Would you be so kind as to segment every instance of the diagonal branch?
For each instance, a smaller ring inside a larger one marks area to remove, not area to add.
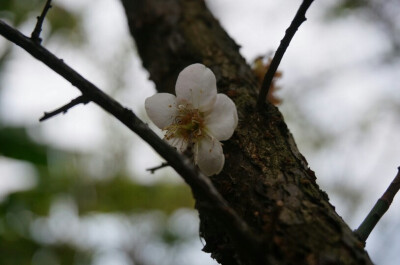
[[[40,44],[42,40],[40,37],[40,34],[42,30],[42,26],[44,21],[44,19],[48,11],[52,6],[51,5],[51,0],[47,0],[47,1],[43,10],[40,16],[37,17],[37,22],[35,27],[31,35],[31,39],[37,43]]]
[[[77,87],[88,100],[92,101],[111,114],[138,135],[166,160],[169,165],[175,169],[188,184],[191,188],[196,199],[200,198],[207,204],[203,206],[211,211],[226,224],[225,228],[230,235],[233,241],[247,246],[246,250],[238,250],[244,260],[256,260],[262,256],[260,240],[250,229],[249,227],[227,203],[207,177],[197,171],[189,159],[178,152],[159,137],[142,121],[130,110],[124,107],[118,102],[106,94],[78,73],[49,51],[21,33],[0,20],[0,34],[7,39],[25,50],[34,57],[45,64],[60,75]]]
[[[385,213],[389,208],[396,194],[400,188],[400,166],[398,172],[394,179],[389,186],[380,199],[376,203],[367,216],[361,224],[358,229],[354,231],[355,235],[363,242],[365,242],[372,231],[380,219]]]
[[[72,100],[72,101],[65,105],[49,113],[45,112],[43,117],[42,117],[38,120],[41,122],[50,118],[56,115],[61,113],[65,114],[71,108],[79,104],[85,104],[89,103],[90,100],[86,98],[86,97],[82,95]]]
[[[283,56],[287,49],[293,37],[297,30],[304,21],[306,21],[305,13],[313,2],[313,0],[304,0],[297,12],[288,29],[286,30],[284,38],[282,39],[278,48],[274,56],[267,72],[264,77],[263,83],[259,93],[257,103],[257,107],[260,108],[264,105],[266,98],[274,76],[283,57]]]

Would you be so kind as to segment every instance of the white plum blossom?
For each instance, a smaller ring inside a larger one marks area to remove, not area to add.
[[[223,152],[221,141],[229,139],[233,134],[238,122],[236,106],[230,98],[224,94],[217,94],[216,79],[212,71],[208,68],[201,64],[192,64],[181,71],[177,79],[175,88],[176,96],[168,93],[162,93],[156,94],[146,99],[145,104],[145,108],[148,115],[155,125],[166,132],[164,139],[171,145],[175,147],[182,153],[189,148],[192,149],[194,162],[199,168],[202,173],[208,176],[220,173],[224,165],[225,159]]]

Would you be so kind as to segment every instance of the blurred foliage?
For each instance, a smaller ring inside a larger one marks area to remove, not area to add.
[[[68,196],[72,198],[78,210],[78,214],[83,217],[95,213],[125,214],[140,213],[154,210],[161,211],[168,215],[182,207],[192,208],[194,204],[189,188],[185,185],[179,184],[158,183],[146,186],[133,182],[129,177],[120,175],[104,179],[94,179],[85,175],[84,169],[76,163],[83,156],[55,149],[50,146],[37,143],[28,136],[25,128],[0,127],[0,152],[1,156],[28,162],[35,167],[38,174],[37,186],[30,190],[17,192],[10,195],[0,202],[0,264],[35,264],[34,260],[39,259],[41,263],[36,264],[89,264],[93,253],[62,242],[44,245],[36,241],[32,234],[32,222],[40,217],[49,217],[51,208],[56,198]],[[178,236],[166,229],[161,229],[160,240],[167,244],[173,244],[180,240]],[[49,262],[54,259],[58,262]]]
[[[50,145],[39,143],[29,136],[29,128],[4,126],[0,119],[0,159],[5,158],[28,163],[36,170],[36,186],[29,190],[11,193],[0,202],[0,265],[27,264],[41,265],[46,264],[90,264],[93,260],[96,249],[84,249],[71,243],[58,240],[51,242],[43,242],[34,237],[33,224],[38,220],[50,220],[55,203],[60,197],[66,197],[71,199],[77,210],[78,218],[83,219],[89,216],[96,215],[125,216],[138,215],[150,212],[160,212],[167,217],[180,208],[193,208],[194,202],[189,188],[184,184],[156,183],[152,185],[144,185],[137,183],[122,170],[116,175],[101,179],[90,177],[85,166],[79,163],[86,155],[58,149]],[[40,14],[45,2],[44,0],[0,0],[0,17],[7,20],[17,27],[33,19]],[[79,14],[72,13],[53,1],[44,25],[50,29],[47,33],[46,40],[55,34],[59,34],[64,36],[83,32]],[[167,219],[162,219],[160,223],[158,239],[166,245],[178,244],[183,238],[167,228]],[[0,70],[6,65],[11,51],[11,45],[7,45],[5,49],[0,52]],[[0,85],[2,80],[0,71]]]
[[[356,9],[362,8],[365,7],[368,1],[364,0],[344,0],[340,1],[337,1],[335,4],[330,10],[332,18],[343,15],[349,12],[349,11],[353,11]]]
[[[0,17],[6,18],[12,22],[15,26],[19,26],[27,20],[40,15],[41,11],[45,4],[45,1],[41,0],[0,0]],[[51,28],[51,33],[54,33],[58,31],[63,29],[74,30],[78,29],[79,21],[80,23],[78,14],[74,14],[70,12],[64,8],[53,1],[51,10],[46,17],[47,22]]]
[[[94,185],[82,185],[74,190],[75,197],[77,198],[80,213],[95,211],[109,212],[116,211],[128,212],[133,210],[137,211],[156,210],[161,210],[168,214],[181,207],[193,208],[194,203],[189,188],[185,185],[168,184],[162,183],[147,186],[136,184],[126,177],[119,176],[109,180],[96,182]],[[92,192],[92,196],[88,196],[88,191]]]
[[[36,243],[30,239],[13,237],[9,234],[7,238],[0,239],[1,260],[1,264],[7,265],[10,264],[19,264],[23,265],[28,264],[36,265],[53,264],[67,265],[72,264],[90,264],[90,254],[79,250],[70,246],[63,244],[51,246],[44,246]],[[76,262],[77,259],[81,262]]]
[[[387,55],[383,59],[387,62],[392,62],[397,61],[398,56],[400,56],[400,24],[399,18],[400,6],[398,0],[388,0],[384,1],[376,0],[342,0],[338,1],[335,1],[332,7],[328,11],[326,17],[330,19],[335,19],[346,16],[354,16],[356,15],[360,17],[364,20],[375,25],[379,25],[381,31],[387,35],[387,42],[391,47],[391,49]]]
[[[55,1],[52,1],[51,8],[47,14],[43,26],[45,28],[50,30],[45,32],[47,33],[46,38],[51,38],[53,35],[60,34],[67,36],[72,43],[78,43],[82,42],[84,37],[80,26],[82,22],[80,14],[73,13],[66,9]],[[40,0],[0,0],[0,18],[9,20],[10,23],[17,27],[28,21],[32,21],[33,18],[37,18],[41,13],[46,1]],[[0,65],[3,57],[7,55],[8,52],[0,54]]]
[[[78,26],[80,22],[80,17],[76,14],[72,14],[64,8],[60,6],[53,4],[51,10],[46,17],[51,26],[51,33],[55,33],[61,30],[68,30],[70,31],[79,30]]]
[[[31,12],[36,10],[36,12],[40,11],[40,5],[44,5],[44,1],[38,0],[2,0],[0,3],[0,13],[2,17],[5,17],[12,21],[17,26],[24,22],[29,18],[31,18]]]
[[[1,128],[0,126],[0,155],[11,158],[23,160],[34,164],[39,166],[47,166],[47,147],[33,142],[28,136],[25,128],[19,128],[7,127]]]
[[[169,214],[182,207],[192,208],[194,203],[189,188],[185,185],[159,183],[151,186],[145,186],[135,183],[127,177],[119,176],[103,180],[96,180],[85,177],[80,170],[72,165],[60,165],[61,172],[52,170],[51,175],[43,169],[43,165],[34,165],[38,168],[40,180],[35,188],[30,190],[11,194],[0,204],[0,264],[30,264],[35,255],[44,249],[59,261],[53,264],[87,264],[94,254],[71,245],[58,242],[54,244],[46,245],[36,241],[31,232],[33,221],[41,217],[49,217],[51,208],[54,201],[61,196],[73,198],[81,217],[95,213],[125,214],[140,213],[155,210]],[[173,244],[179,240],[179,236],[161,227],[160,240],[167,244]],[[72,257],[78,257],[86,262],[80,263]],[[70,159],[64,159],[65,163],[69,164]]]

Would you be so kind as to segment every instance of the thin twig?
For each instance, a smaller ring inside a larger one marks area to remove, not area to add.
[[[376,203],[367,216],[361,224],[358,229],[354,231],[355,235],[363,242],[365,242],[372,231],[380,219],[385,213],[389,208],[396,194],[400,188],[400,167],[398,167],[398,172],[394,179],[389,186],[385,192],[382,196]]]
[[[90,99],[89,101],[85,96],[82,95],[74,99],[69,103],[49,113],[45,112],[43,117],[42,117],[38,120],[41,122],[50,118],[56,115],[61,113],[65,114],[71,108],[79,104],[85,104],[89,103]]]
[[[263,83],[258,96],[257,107],[260,108],[264,105],[271,83],[285,52],[289,45],[293,37],[297,30],[304,21],[306,21],[305,13],[313,2],[313,0],[304,0],[297,12],[288,29],[286,30],[284,38],[282,39],[278,48],[274,56],[267,72],[264,77]]]
[[[42,30],[42,26],[44,21],[44,19],[48,11],[52,6],[51,5],[51,0],[47,0],[47,1],[43,10],[40,16],[37,17],[37,22],[35,27],[31,35],[31,39],[37,43],[40,44],[42,40],[40,37],[40,34]]]
[[[46,49],[33,41],[15,29],[0,20],[0,35],[19,46],[70,82],[81,91],[84,96],[104,109],[120,121],[138,135],[166,160],[169,165],[182,177],[191,188],[196,199],[200,198],[209,205],[210,208],[219,219],[226,224],[227,233],[231,235],[234,240],[248,246],[255,253],[259,255],[263,255],[261,251],[260,237],[252,232],[249,227],[229,205],[227,201],[223,198],[209,179],[196,170],[190,159],[177,152],[176,149],[169,145],[154,132],[130,110],[124,107],[118,102],[106,94]]]
[[[159,166],[158,166],[151,168],[146,169],[146,171],[148,171],[152,174],[154,174],[154,172],[165,167],[168,167],[169,165],[168,163],[164,162]]]

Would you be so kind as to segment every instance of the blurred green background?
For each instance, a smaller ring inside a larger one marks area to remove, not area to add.
[[[130,146],[129,132],[125,132],[126,136],[121,138],[117,130],[106,125],[96,129],[104,130],[113,138],[102,143],[93,150],[85,151],[75,148],[58,147],[42,138],[41,126],[38,121],[39,115],[29,122],[19,121],[8,114],[11,109],[5,99],[6,87],[12,89],[4,78],[10,63],[21,64],[15,58],[17,49],[2,39],[0,57],[0,93],[3,110],[0,122],[0,162],[3,166],[0,172],[0,180],[3,184],[0,205],[0,264],[163,264],[187,264],[185,256],[176,254],[194,244],[200,253],[201,244],[198,235],[198,222],[196,213],[193,209],[194,202],[188,187],[177,178],[173,181],[154,181],[150,183],[140,183],[136,181],[125,165],[127,159],[121,158],[124,150]],[[82,20],[82,11],[70,9],[54,0],[45,22],[43,33],[44,45],[55,40],[65,42],[74,49],[82,51],[89,44]],[[40,14],[45,1],[33,0],[1,0],[0,5],[0,18],[20,29],[27,28],[26,35],[30,27],[34,25],[36,16]],[[126,47],[111,59],[107,58],[100,63],[108,64],[117,59],[122,63],[125,56],[130,56],[134,53],[132,44],[129,54]],[[118,79],[109,68],[103,70],[110,84],[118,84]],[[91,167],[100,167],[103,174],[89,173]],[[42,111],[49,111],[58,105],[44,105]],[[152,164],[156,166],[163,161],[159,159]],[[116,75],[124,73],[114,68]],[[12,184],[7,185],[7,181],[16,185],[15,192]],[[19,101],[26,102],[28,98],[20,98]],[[113,147],[106,147],[111,140]],[[46,95],[35,95],[46,99]],[[111,119],[101,112],[105,119]],[[95,152],[105,152],[98,156]],[[65,101],[69,101],[68,97],[63,96]],[[31,85],[30,89],[35,89],[35,85]],[[79,128],[73,127],[79,134]]]

